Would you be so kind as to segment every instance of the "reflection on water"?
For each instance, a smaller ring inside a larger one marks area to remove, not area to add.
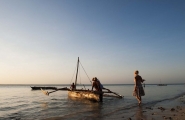
[[[135,119],[138,120],[142,120],[142,119],[146,120],[147,119],[145,115],[142,114],[146,111],[143,111],[142,106],[141,106],[139,107],[137,108],[139,109],[136,109]]]
[[[124,118],[128,117],[126,113],[130,114],[133,111],[135,115],[135,119],[145,118],[145,115],[143,113],[142,107],[139,108],[137,105],[137,100],[132,95],[133,85],[122,85],[112,86],[104,86],[107,88],[122,95],[124,95],[124,99],[112,98],[107,98],[109,97],[104,98],[103,103],[95,102],[87,100],[82,99],[70,98],[68,97],[68,93],[65,91],[60,91],[53,93],[48,96],[44,95],[41,91],[31,91],[30,86],[0,86],[0,119],[7,120],[16,118],[27,119],[41,119],[53,117],[62,117],[66,119],[87,119],[87,118],[91,119],[96,118],[103,119],[108,117],[113,119],[114,115],[121,115],[125,117]],[[144,104],[153,103],[151,102],[160,101],[164,99],[171,98],[185,92],[184,86],[179,85],[177,86],[173,85],[169,85],[164,87],[159,87],[155,85],[146,85],[145,90],[146,95],[142,99]]]
[[[68,103],[69,106],[67,107],[73,107],[73,108],[75,112],[80,110],[81,111],[88,112],[86,111],[91,112],[93,113],[91,114],[94,114],[93,111],[97,111],[95,112],[97,113],[101,111],[98,111],[102,109],[102,104],[101,103],[92,101],[85,99],[76,98],[72,97],[68,97],[68,101],[69,105]]]
[[[48,103],[46,102],[41,102],[41,107],[44,109],[48,109]]]

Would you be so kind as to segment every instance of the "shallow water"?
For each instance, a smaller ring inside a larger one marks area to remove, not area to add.
[[[0,120],[19,119],[44,119],[54,117],[60,117],[66,119],[95,119],[95,118],[100,119],[105,119],[112,114],[119,113],[118,111],[124,109],[125,113],[132,109],[137,107],[137,100],[132,95],[134,85],[105,85],[104,87],[108,88],[112,91],[116,92],[124,96],[124,99],[112,98],[108,97],[104,98],[103,103],[94,102],[86,100],[74,99],[68,97],[67,91],[61,91],[55,92],[47,96],[43,94],[40,90],[32,91],[29,85],[13,85],[15,86],[7,85],[0,85]],[[168,99],[172,99],[185,93],[185,85],[172,85],[164,86],[150,85],[146,85],[144,89],[146,94],[143,98],[143,104],[155,104],[161,101],[167,100]],[[91,86],[86,86],[87,90],[91,88]],[[65,87],[63,86],[55,86],[58,87]]]

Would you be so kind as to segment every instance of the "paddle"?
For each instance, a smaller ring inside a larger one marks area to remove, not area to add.
[[[41,88],[41,90],[44,94],[49,96],[49,95],[48,91],[46,91]]]

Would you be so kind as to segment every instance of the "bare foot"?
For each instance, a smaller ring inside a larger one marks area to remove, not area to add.
[[[138,104],[138,106],[141,106],[141,100]]]

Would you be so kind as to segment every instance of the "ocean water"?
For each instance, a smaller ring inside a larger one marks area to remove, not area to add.
[[[104,97],[103,103],[88,101],[90,100],[78,99],[73,99],[68,97],[68,91],[60,91],[52,93],[48,96],[45,95],[39,90],[32,91],[29,85],[0,85],[0,120],[26,120],[45,119],[55,117],[59,117],[62,119],[72,120],[101,119],[108,119],[108,116],[112,116],[121,109],[125,113],[137,107],[137,100],[132,95],[134,85],[104,85],[104,87],[108,88],[112,91],[117,92],[125,97],[121,99],[109,97]],[[142,97],[143,104],[145,105],[156,104],[162,101],[173,99],[177,97],[185,94],[185,85],[171,85],[165,86],[149,85],[145,85],[144,91],[146,95]],[[70,87],[61,85],[60,86],[56,86],[57,88]],[[91,86],[86,86],[86,89],[91,89]]]

